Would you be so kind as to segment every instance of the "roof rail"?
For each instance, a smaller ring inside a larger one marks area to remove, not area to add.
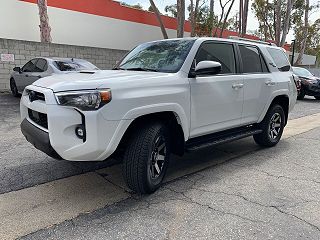
[[[262,44],[273,46],[277,46],[273,43],[264,41],[249,39],[241,37],[235,36],[229,36],[229,39],[231,39],[245,41],[252,42]]]

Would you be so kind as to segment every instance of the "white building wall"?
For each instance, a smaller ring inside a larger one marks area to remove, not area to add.
[[[76,45],[116,49],[128,50],[140,43],[148,41],[157,40],[163,38],[159,27],[116,19],[57,8],[52,7],[48,7],[49,20],[52,30],[51,32],[53,43]],[[0,0],[0,38],[14,39],[32,41],[40,41],[39,26],[39,18],[37,5],[16,0]],[[176,37],[176,30],[166,29],[170,38]]]

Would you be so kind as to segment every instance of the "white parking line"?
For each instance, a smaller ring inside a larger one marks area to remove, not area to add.
[[[98,171],[58,180],[32,187],[0,195],[0,239],[15,239],[19,237],[70,219],[74,218],[80,214],[90,212],[103,207],[120,201],[130,196],[124,189],[126,187],[122,178],[120,165],[114,167],[98,170]],[[243,153],[243,151],[228,153],[221,152],[214,155],[214,151],[208,150],[208,155],[215,161],[204,161],[196,166],[187,164],[178,171],[168,174],[167,181],[181,176],[227,160]],[[284,138],[286,138],[309,131],[320,126],[320,114],[315,114],[289,121],[284,133]],[[184,159],[192,158],[196,158],[197,155],[188,154]],[[98,174],[103,174],[107,175],[105,179]],[[114,182],[118,187],[108,181]]]

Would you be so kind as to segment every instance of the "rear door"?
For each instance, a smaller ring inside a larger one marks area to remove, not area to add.
[[[240,125],[243,101],[243,77],[238,73],[235,44],[229,42],[213,41],[206,41],[200,46],[195,58],[196,63],[207,60],[220,62],[222,66],[222,70],[221,74],[199,76],[189,79],[191,88],[191,128],[190,135],[193,137],[202,135],[239,126]]]
[[[253,123],[257,122],[263,110],[269,99],[275,85],[273,81],[272,75],[269,71],[266,62],[261,53],[258,47],[253,45],[243,44],[239,44],[238,47],[241,60],[241,70],[244,82],[244,100],[242,117],[241,124],[244,125]]]

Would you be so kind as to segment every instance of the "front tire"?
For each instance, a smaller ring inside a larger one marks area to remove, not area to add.
[[[301,89],[300,92],[297,97],[298,100],[303,100],[305,96],[305,93],[303,89]]]
[[[14,79],[12,77],[10,80],[10,89],[12,93],[12,94],[14,97],[18,97],[20,96],[18,90]]]
[[[286,117],[283,108],[279,105],[273,105],[268,111],[265,117],[261,123],[259,125],[260,129],[262,129],[262,133],[253,136],[256,143],[261,146],[266,147],[272,147],[276,145],[280,140],[284,129]]]
[[[123,168],[123,176],[129,188],[135,192],[141,194],[152,193],[160,187],[166,172],[168,166],[170,154],[170,137],[168,130],[160,121],[159,123],[141,124],[132,135],[124,155]]]

